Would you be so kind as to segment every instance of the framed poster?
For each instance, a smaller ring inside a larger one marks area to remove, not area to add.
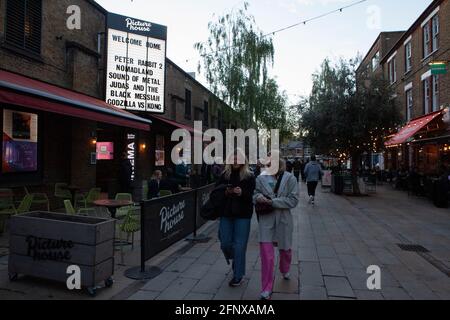
[[[165,145],[164,136],[160,135],[157,135],[156,138],[155,157],[155,166],[159,167],[165,165]]]
[[[97,142],[96,147],[97,160],[113,160],[114,158],[114,143],[112,142]]]
[[[2,172],[5,173],[30,172],[34,172],[38,170],[38,115],[36,114],[16,111],[4,109],[3,114],[3,137],[2,160]]]

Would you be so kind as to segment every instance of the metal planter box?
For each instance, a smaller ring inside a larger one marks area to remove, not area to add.
[[[112,285],[112,277],[114,270],[114,246],[115,220],[61,214],[45,212],[32,212],[21,215],[13,216],[10,223],[10,244],[9,271],[10,279],[15,279],[20,274],[66,283],[68,277],[67,268],[73,264],[81,268],[81,285],[89,290],[90,294],[95,294],[96,285],[104,280],[106,286]]]

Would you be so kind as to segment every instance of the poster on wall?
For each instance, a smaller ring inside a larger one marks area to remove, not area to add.
[[[21,112],[4,109],[3,114],[3,128],[2,173],[29,172],[33,172],[38,170],[37,158],[38,144],[38,115],[31,113]]]
[[[114,143],[112,142],[97,142],[96,147],[97,160],[113,160],[114,158]]]
[[[126,110],[156,113],[164,113],[165,81],[166,53],[167,27],[153,23],[115,14],[108,13],[108,28],[106,96],[106,102],[110,104]]]
[[[156,137],[155,160],[155,166],[164,166],[165,164],[165,147],[164,136],[158,135]]]

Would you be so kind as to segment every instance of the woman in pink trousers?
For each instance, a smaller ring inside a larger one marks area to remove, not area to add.
[[[274,209],[271,213],[258,216],[259,228],[260,251],[262,272],[261,278],[262,282],[261,300],[270,300],[272,294],[274,282],[274,262],[275,264],[274,244],[278,244],[280,260],[279,266],[281,274],[286,281],[290,279],[290,271],[292,259],[293,216],[291,210],[297,207],[299,200],[299,194],[298,183],[294,175],[286,171],[286,165],[284,161],[280,159],[279,169],[278,173],[274,175],[270,175],[264,172],[256,179],[256,187],[254,195],[254,202],[271,204]]]

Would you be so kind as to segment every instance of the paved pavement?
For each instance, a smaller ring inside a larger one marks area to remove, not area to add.
[[[340,197],[320,189],[314,209],[306,203],[305,188],[302,184],[301,193],[301,203],[295,211],[294,255],[291,281],[285,281],[277,272],[273,300],[378,299],[450,299],[450,210],[438,209],[425,199],[409,197],[405,192],[392,190],[390,186],[380,187],[377,194],[370,197]],[[257,223],[254,219],[247,257],[247,272],[245,284],[239,288],[227,287],[232,275],[220,251],[220,246],[217,240],[217,222],[211,226],[211,241],[197,244],[174,255],[164,268],[163,273],[125,297],[132,300],[253,300],[258,299],[260,290],[260,265],[257,238]],[[367,287],[367,268],[370,264],[381,267],[381,290],[370,291]],[[430,253],[404,252],[397,244],[418,244],[426,248]]]
[[[320,189],[315,208],[307,205],[305,185],[301,185],[301,203],[295,211],[294,255],[291,281],[285,281],[277,273],[273,300],[371,299],[450,299],[450,209],[437,209],[427,199],[410,197],[404,192],[394,190],[387,186],[379,188],[378,193],[370,197],[341,197]],[[206,243],[191,244],[181,241],[149,261],[148,265],[159,266],[163,271],[161,275],[149,281],[134,281],[122,275],[128,267],[139,265],[139,249],[126,249],[124,263],[120,265],[120,253],[116,255],[115,283],[113,288],[100,290],[96,299],[165,300],[257,300],[260,292],[260,273],[259,250],[257,239],[257,223],[254,219],[247,257],[247,272],[245,284],[239,288],[228,288],[228,282],[232,276],[220,250],[220,245],[217,239],[217,223],[209,223],[200,231],[211,236],[211,240]],[[25,277],[16,282],[9,282],[7,277],[7,238],[0,238],[0,299],[93,299],[82,292],[69,292],[63,285]],[[371,265],[378,265],[381,269],[381,290],[373,291],[368,290],[366,268]],[[407,252],[399,248],[397,244],[417,244],[429,249],[428,253]]]

